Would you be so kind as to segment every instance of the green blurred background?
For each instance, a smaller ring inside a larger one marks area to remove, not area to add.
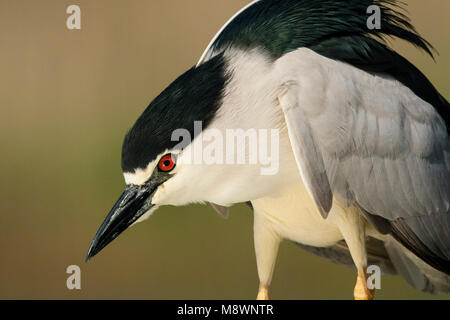
[[[255,299],[258,284],[252,238],[252,215],[245,206],[234,206],[229,220],[221,220],[209,206],[165,207],[158,210],[151,219],[130,229],[88,263],[84,262],[85,254],[97,229],[123,188],[124,184],[120,168],[120,150],[123,136],[151,100],[175,78],[195,63],[210,40],[228,18],[248,2],[243,0],[135,0],[129,1],[93,0],[75,1],[56,0],[50,1],[0,0],[0,141],[1,145],[0,168],[0,298],[123,299]],[[290,242],[281,245],[271,293],[273,299],[352,299],[355,271],[328,262],[303,251]],[[450,2],[443,0],[408,0],[408,10],[415,26],[439,51],[436,62],[403,42],[394,41],[393,46],[420,68],[446,97],[450,98],[449,72],[450,68]],[[416,292],[397,277],[385,276],[376,297],[384,299],[408,298],[450,298],[446,296],[435,297]],[[66,288],[66,267],[73,264],[80,265],[82,272],[82,289],[70,291]],[[66,7],[72,4],[80,5],[82,13],[82,30],[66,29]]]

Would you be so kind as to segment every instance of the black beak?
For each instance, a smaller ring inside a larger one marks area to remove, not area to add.
[[[151,188],[147,185],[139,186],[129,185],[125,190],[109,213],[97,232],[92,242],[87,255],[86,260],[87,261],[94,256],[132,224],[140,217],[154,206],[151,202],[154,192],[156,188]]]

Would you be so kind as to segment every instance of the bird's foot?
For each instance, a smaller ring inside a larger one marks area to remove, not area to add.
[[[259,300],[269,300],[269,296],[268,291],[269,291],[268,286],[262,285],[260,285],[257,297],[256,299]]]
[[[375,289],[369,289],[367,286],[367,275],[363,272],[358,272],[357,281],[354,290],[354,299],[357,300],[372,300],[374,299]]]

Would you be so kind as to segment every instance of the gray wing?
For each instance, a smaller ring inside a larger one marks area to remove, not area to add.
[[[225,219],[228,219],[229,215],[229,208],[224,206],[219,205],[214,203],[209,203],[219,216]]]
[[[375,265],[380,267],[382,274],[392,275],[399,274],[409,285],[418,290],[434,294],[450,292],[450,277],[426,265],[414,256],[409,256],[405,251],[398,243],[389,240],[384,242],[371,237],[366,238],[366,246],[368,261],[368,265]],[[300,247],[306,251],[337,264],[341,264],[350,267],[355,268],[354,263],[347,245],[343,240],[334,245],[329,247],[314,247],[296,243]]]
[[[319,148],[316,144],[312,135],[312,131],[305,115],[300,108],[296,107],[298,103],[296,97],[287,92],[297,85],[293,82],[284,84],[284,94],[280,93],[280,104],[283,109],[287,126],[289,128],[288,133],[290,141],[296,142],[291,144],[293,151],[303,182],[304,182],[311,197],[315,200],[316,206],[322,216],[326,218],[332,206],[332,193],[328,179],[322,154]]]
[[[309,252],[337,264],[342,264],[354,268],[355,266],[348,247],[344,241],[341,241],[334,245],[329,247],[313,247],[298,243],[296,245]],[[366,241],[366,247],[368,258],[368,265],[375,265],[379,266],[383,274],[387,274],[392,275],[397,273],[395,268],[390,259],[383,242],[374,238],[368,237]]]
[[[404,249],[399,243],[393,240],[389,240],[384,243],[385,250],[389,257],[392,264],[396,270],[404,279],[409,285],[418,290],[434,294],[450,292],[450,277],[447,275],[427,265],[418,258]]]
[[[319,205],[324,201],[315,195],[314,189],[326,190],[329,183],[334,197],[344,205],[361,207],[375,225],[379,219],[387,222],[394,237],[429,264],[446,273],[450,273],[450,142],[444,121],[432,106],[418,97],[409,89],[394,79],[367,73],[340,62],[315,57],[308,61],[309,68],[316,68],[311,76],[302,64],[297,75],[282,86],[279,101],[284,113],[294,154],[297,148],[303,151],[297,155],[303,160],[297,162],[305,184],[314,198]],[[298,138],[307,130],[314,144],[313,149],[304,150],[305,138]],[[324,185],[321,177],[317,180],[317,172],[322,172],[322,163],[325,167],[328,183]],[[304,162],[319,165],[311,169],[305,170]]]
[[[218,215],[224,219],[228,219],[229,218],[229,214],[230,208],[213,203],[210,202],[211,207],[213,208]],[[252,206],[251,202],[246,202],[245,204],[251,209],[253,210],[253,206]]]

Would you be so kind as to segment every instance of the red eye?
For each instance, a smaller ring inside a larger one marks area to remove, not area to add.
[[[158,165],[159,170],[164,172],[168,172],[172,170],[175,166],[175,161],[172,155],[173,154],[169,154],[165,155],[159,160]]]

